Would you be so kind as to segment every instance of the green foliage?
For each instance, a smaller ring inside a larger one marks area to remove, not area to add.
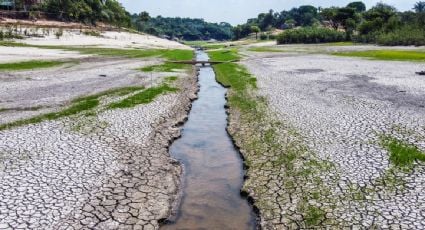
[[[219,49],[221,50],[217,50],[209,51],[208,53],[211,61],[235,61],[240,59],[240,57],[236,49]]]
[[[284,52],[284,50],[273,48],[275,47],[251,47],[247,50],[249,51],[258,52]]]
[[[348,8],[352,8],[356,10],[356,12],[362,12],[366,11],[366,6],[363,2],[359,1],[355,1],[357,2],[352,2],[347,5]]]
[[[189,66],[185,64],[166,62],[168,63],[166,63],[159,65],[154,65],[141,68],[140,70],[144,72],[175,72],[175,71],[188,69]]]
[[[85,47],[60,47],[52,46],[50,47],[44,47],[47,48],[58,49],[62,49],[74,51],[77,51],[84,54],[93,54],[105,56],[120,56],[130,58],[138,58],[155,57],[160,57],[164,58],[168,60],[176,61],[193,60],[193,50],[179,50],[177,49],[173,50],[151,49],[142,50],[136,49],[115,49],[107,48]]]
[[[380,45],[391,46],[395,46],[400,45],[407,46],[411,45],[420,46],[424,46],[425,44],[425,29],[414,26],[403,26],[403,27],[395,29],[396,30],[386,33],[381,33],[376,36],[376,43]]]
[[[221,83],[224,87],[229,87],[236,91],[244,91],[250,88],[256,88],[256,79],[250,74],[248,72],[244,67],[235,63],[225,63],[219,64],[214,66],[214,71],[215,69],[217,81]]]
[[[346,7],[337,7],[321,8],[319,12],[314,6],[302,6],[294,8],[289,11],[263,13],[259,14],[257,18],[250,19],[244,24],[234,27],[233,32],[236,39],[244,38],[252,32],[251,28],[256,25],[263,31],[272,30],[273,28],[284,29],[292,29],[297,26],[304,27],[318,27],[321,23],[325,28],[330,26],[335,30],[340,31],[345,30],[345,39],[357,42],[368,43],[376,43],[382,45],[423,45],[425,39],[424,35],[425,27],[425,2],[421,1],[415,4],[414,8],[415,12],[410,11],[404,12],[399,12],[393,7],[382,2],[378,3],[373,7],[367,11],[364,3],[360,1],[356,1],[348,4]],[[311,38],[308,33],[319,32],[307,29],[303,31],[294,31],[288,32],[288,39],[283,35],[280,36],[283,43],[313,43],[327,41],[332,38],[340,40],[338,33],[335,32],[336,38],[330,34],[325,35],[323,30],[320,34],[315,33]]]
[[[263,33],[261,34],[260,35],[260,40],[267,40],[268,38],[267,34]]]
[[[182,39],[187,41],[204,40],[208,40],[212,39],[219,40],[228,40],[232,38],[232,26],[227,23],[212,23],[206,22],[202,19],[178,18],[165,18],[160,16],[147,19],[149,20],[142,21],[139,15],[134,14],[132,17],[132,22],[138,30],[147,33],[159,36],[166,36],[171,39],[175,38]]]
[[[425,153],[421,151],[415,146],[399,140],[395,138],[391,137],[382,137],[381,142],[382,146],[388,150],[390,154],[390,160],[395,166],[402,167],[411,167],[415,161],[425,161]]]
[[[307,226],[316,226],[320,224],[320,222],[321,222],[326,219],[325,212],[319,208],[311,205],[308,205],[305,211],[305,222]]]
[[[425,52],[416,51],[400,50],[372,50],[368,51],[362,51],[348,52],[344,52],[334,53],[334,55],[342,56],[355,57],[361,57],[379,60],[385,60],[406,61],[425,61]]]
[[[66,62],[60,61],[40,61],[36,60],[38,61],[30,61],[11,63],[6,63],[0,64],[0,71],[9,71],[28,70],[42,68],[48,68],[58,66],[63,64]]]
[[[148,89],[129,97],[122,100],[118,102],[112,103],[106,107],[110,109],[127,108],[131,108],[136,106],[140,104],[146,104],[151,102],[158,96],[164,94],[168,92],[176,92],[178,88],[175,88],[171,87],[166,84],[157,87],[153,87]]]
[[[96,99],[88,99],[86,100],[82,100],[78,102],[72,104],[70,107],[58,112],[56,112],[44,114],[34,117],[27,119],[21,120],[6,124],[0,125],[0,130],[4,130],[10,128],[17,127],[30,124],[37,123],[48,120],[53,120],[73,115],[80,113],[84,111],[87,111],[96,107],[99,105],[99,101]]]
[[[324,28],[319,28],[305,27],[307,28],[293,29],[287,30],[277,36],[277,43],[280,44],[303,43],[319,43],[336,42],[345,41],[346,39],[345,33],[330,29]]]
[[[420,1],[415,4],[413,10],[414,8],[415,12],[420,13],[424,13],[425,11],[425,1]]]
[[[0,125],[0,130],[3,130],[16,127],[37,123],[49,120],[55,120],[60,118],[75,115],[84,112],[88,112],[96,108],[99,104],[99,98],[106,96],[123,96],[131,93],[137,91],[144,89],[144,87],[133,86],[135,87],[126,87],[108,90],[97,94],[81,97],[74,99],[69,107],[62,110],[58,112],[55,112],[39,115],[28,119],[20,120],[10,123]]]
[[[43,4],[43,10],[48,12],[51,16],[54,12],[53,17],[57,19],[64,20],[81,22],[89,24],[95,24],[100,21],[120,26],[130,26],[130,19],[129,15],[117,0],[112,0],[46,0]]]
[[[256,35],[256,39],[258,39],[258,33],[262,30],[257,26],[251,26],[251,32],[255,33]]]

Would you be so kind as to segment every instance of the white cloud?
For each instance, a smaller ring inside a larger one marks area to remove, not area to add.
[[[233,24],[238,24],[243,23],[249,18],[255,17],[262,12],[266,12],[270,9],[277,11],[288,10],[294,7],[306,4],[325,7],[332,6],[343,6],[355,0],[325,0],[321,1],[305,0],[213,0],[162,0],[119,0],[130,12],[135,13],[142,11],[147,11],[153,16],[160,15],[166,17],[180,17],[203,18],[207,21],[214,22],[220,22],[224,21]],[[386,0],[382,2],[395,6],[398,9],[403,11],[411,9],[417,0]],[[369,8],[381,0],[363,0]]]

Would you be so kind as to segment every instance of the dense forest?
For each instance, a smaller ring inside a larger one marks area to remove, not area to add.
[[[169,38],[176,38],[190,41],[197,40],[208,40],[212,39],[219,40],[228,40],[232,38],[232,26],[228,23],[212,23],[206,22],[202,19],[180,18],[171,18],[158,16],[151,19],[146,11],[141,13],[132,15],[132,24],[140,31],[160,36],[165,36]]]
[[[130,15],[117,0],[46,0],[42,1],[36,0],[0,0],[0,8],[4,10],[10,10],[16,13],[20,18],[29,17],[29,19],[37,19],[41,17],[45,17],[56,20],[78,22],[95,25],[96,23],[101,22],[118,26],[129,27],[131,26]]]
[[[278,36],[278,43],[312,43],[342,41],[351,41],[371,43],[376,43],[384,45],[425,45],[425,2],[421,1],[416,3],[413,7],[414,11],[400,12],[395,8],[382,2],[367,10],[364,2],[353,2],[344,7],[317,8],[309,5],[294,8],[288,11],[276,12],[272,10],[266,13],[259,14],[257,18],[249,19],[246,24],[239,25],[233,28],[234,38],[239,39],[246,37],[252,33],[273,31],[275,29],[284,29],[285,31]]]

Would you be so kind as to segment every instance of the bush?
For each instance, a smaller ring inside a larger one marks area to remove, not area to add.
[[[276,39],[276,35],[272,34],[269,35],[269,40],[275,40]]]
[[[321,28],[305,27],[306,28],[293,29],[287,30],[277,36],[277,43],[280,44],[304,43],[318,43],[337,42],[346,41],[346,35],[344,32],[340,32],[335,30],[325,28]]]
[[[267,40],[268,38],[267,34],[263,33],[260,35],[260,40]]]
[[[418,28],[406,26],[385,34],[383,33],[377,36],[376,42],[380,45],[391,46],[401,45],[405,46],[410,45],[421,46],[425,45],[425,29],[421,28]]]

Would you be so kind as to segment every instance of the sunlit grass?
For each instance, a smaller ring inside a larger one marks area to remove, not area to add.
[[[173,72],[181,70],[186,70],[191,67],[189,65],[178,63],[172,63],[168,62],[160,65],[157,65],[147,66],[140,69],[141,71],[146,72]]]
[[[44,68],[49,68],[65,64],[67,62],[61,61],[53,61],[31,60],[33,61],[28,61],[9,63],[4,63],[0,64],[0,71],[9,71],[28,70]]]
[[[211,61],[236,61],[240,59],[240,55],[238,53],[237,49],[222,49],[218,50],[213,50],[208,52],[209,56]]]
[[[108,48],[94,47],[72,46],[62,46],[40,45],[32,45],[7,41],[0,41],[0,46],[17,47],[31,47],[45,49],[57,49],[69,51],[74,51],[78,52],[82,54],[89,54],[105,56],[125,57],[130,58],[137,58],[158,57],[173,61],[177,61],[192,60],[194,56],[193,50],[171,49],[126,49]]]
[[[31,118],[20,120],[6,124],[0,125],[0,130],[2,130],[31,124],[38,123],[49,120],[53,120],[78,114],[85,112],[91,111],[100,105],[100,98],[106,96],[122,96],[138,91],[145,89],[141,86],[135,86],[133,87],[126,87],[108,90],[97,94],[86,96],[80,97],[72,100],[70,106],[61,110],[57,112],[48,113],[39,115]]]
[[[179,89],[171,87],[166,84],[163,84],[163,85],[156,87],[149,88],[141,92],[136,94],[117,102],[112,103],[106,107],[110,109],[127,108],[131,108],[136,106],[140,104],[146,104],[151,102],[158,96],[164,94],[168,92],[175,92]]]
[[[390,153],[390,162],[396,166],[401,167],[411,167],[415,161],[425,161],[425,153],[420,150],[415,146],[413,145],[392,137],[381,137],[381,143],[386,150]]]
[[[249,51],[258,52],[285,52],[284,50],[275,48],[273,47],[251,47],[247,50]]]
[[[370,50],[368,51],[361,51],[347,52],[343,52],[333,53],[333,54],[338,56],[355,57],[359,57],[368,58],[376,60],[383,60],[406,61],[418,61],[422,62],[425,61],[425,52],[423,51],[398,50]]]

